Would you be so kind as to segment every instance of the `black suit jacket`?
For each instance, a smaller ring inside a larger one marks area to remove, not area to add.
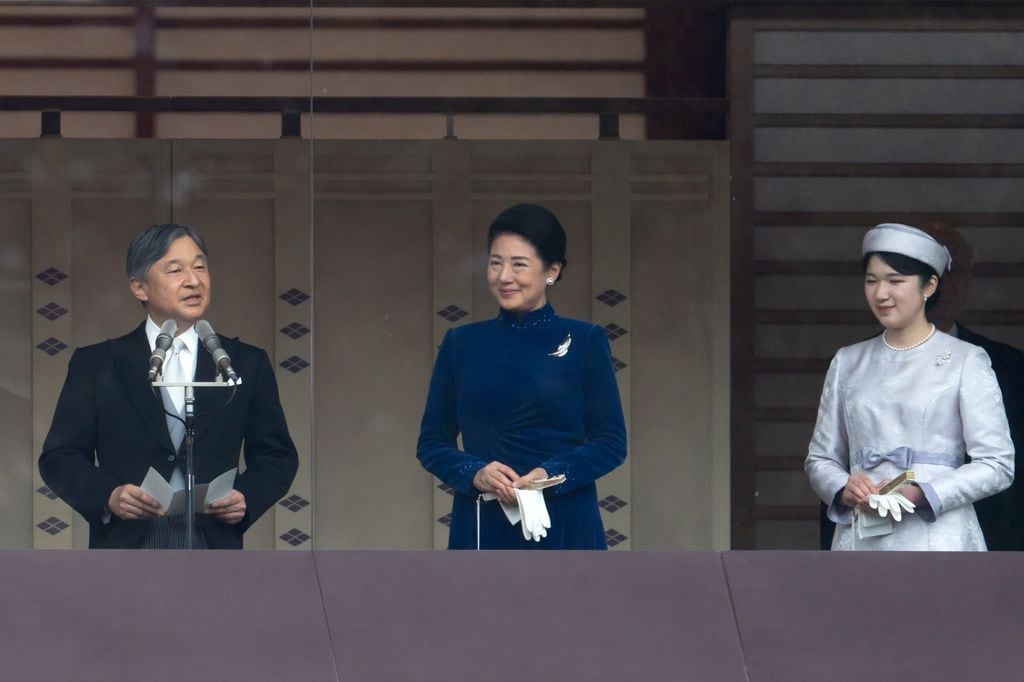
[[[126,521],[113,516],[104,524],[105,506],[114,488],[125,483],[140,484],[151,466],[168,480],[177,462],[160,399],[147,380],[150,351],[144,323],[127,335],[75,350],[70,362],[68,372],[38,464],[44,482],[90,523],[90,548],[135,548],[140,546],[149,521]],[[244,446],[245,472],[238,475],[233,486],[245,496],[247,511],[241,523],[231,526],[202,514],[196,517],[211,549],[241,548],[243,532],[288,491],[297,469],[297,454],[287,428],[272,368],[264,350],[221,336],[221,341],[242,381],[230,402],[231,389],[196,388],[196,430],[193,466],[197,483],[205,483],[238,464]],[[215,371],[211,355],[200,348],[196,368],[195,381],[214,381]]]
[[[981,347],[988,353],[1002,393],[1015,452],[1015,476],[1011,487],[997,494],[974,503],[975,507],[989,550],[1024,550],[1024,473],[1021,469],[1022,449],[1024,445],[1024,353],[1016,348],[978,335],[957,322],[957,334],[963,340]]]

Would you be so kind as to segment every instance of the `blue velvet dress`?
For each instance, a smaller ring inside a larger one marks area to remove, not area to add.
[[[472,482],[476,472],[495,459],[511,467],[521,475],[541,466],[551,475],[566,474],[566,482],[544,491],[552,526],[540,543],[524,540],[520,526],[511,526],[497,501],[480,503],[480,539],[482,548],[603,549],[607,547],[597,501],[595,480],[624,462],[626,454],[625,425],[608,342],[603,329],[591,323],[558,317],[550,304],[522,316],[504,311],[495,319],[454,328],[446,333],[435,364],[422,421],[417,456],[424,467],[454,490],[449,539],[449,549],[475,549],[477,536],[476,505],[479,494]],[[457,437],[461,432],[463,449],[458,448]]]

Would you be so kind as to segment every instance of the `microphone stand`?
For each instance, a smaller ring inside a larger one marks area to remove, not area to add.
[[[195,493],[194,488],[195,481],[194,472],[195,409],[194,385],[185,385],[185,451],[186,469],[185,473],[186,489],[186,544],[189,549],[195,549],[194,534],[195,517],[194,500]]]
[[[212,382],[163,382],[162,372],[158,380],[151,384],[155,387],[183,387],[185,391],[185,434],[184,439],[185,447],[186,517],[186,543],[188,549],[195,549],[195,497],[194,454],[195,432],[195,388],[233,388],[241,383],[241,379],[225,381],[218,370],[216,380]]]

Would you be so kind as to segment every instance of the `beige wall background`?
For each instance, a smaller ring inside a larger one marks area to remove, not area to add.
[[[208,316],[218,330],[264,347],[275,362],[284,405],[302,462],[290,495],[247,534],[248,549],[425,548],[443,546],[450,499],[419,467],[413,452],[435,348],[448,326],[488,318],[497,310],[482,284],[486,226],[501,209],[520,200],[544,203],[559,215],[569,234],[569,269],[551,299],[561,314],[596,321],[608,330],[631,435],[628,464],[600,482],[606,527],[616,549],[729,547],[729,150],[723,142],[577,141],[357,141],[91,140],[0,140],[0,219],[4,323],[0,388],[2,430],[0,495],[1,547],[85,547],[87,528],[39,481],[35,464],[73,348],[127,332],[142,318],[124,283],[123,251],[132,233],[152,222],[176,219],[201,230],[210,245],[215,302]]]

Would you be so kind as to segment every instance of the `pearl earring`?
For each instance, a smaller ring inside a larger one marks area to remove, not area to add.
[[[551,287],[554,283],[554,278],[550,277],[549,276],[546,280],[546,284]]]
[[[924,295],[923,296],[923,300],[926,304],[929,296],[926,294]]]

